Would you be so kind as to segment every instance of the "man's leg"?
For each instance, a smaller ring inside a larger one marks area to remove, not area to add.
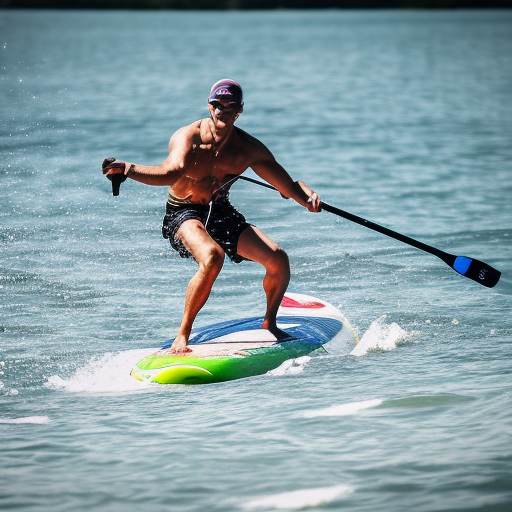
[[[265,267],[266,271],[263,284],[267,299],[267,308],[262,328],[269,330],[278,337],[282,337],[285,333],[277,328],[276,321],[277,312],[289,283],[290,277],[290,268],[287,254],[272,240],[266,235],[254,226],[249,226],[242,233],[238,242],[237,251],[239,255],[259,263]]]
[[[223,250],[209,235],[200,221],[191,219],[184,222],[177,232],[177,236],[181,238],[184,246],[192,255],[198,264],[198,270],[189,283],[185,300],[184,312],[180,329],[171,347],[171,353],[185,353],[193,323],[198,313],[208,299],[214,282],[223,266],[225,254]]]

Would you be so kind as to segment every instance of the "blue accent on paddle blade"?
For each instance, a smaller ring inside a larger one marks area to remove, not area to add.
[[[473,259],[462,256],[457,256],[453,266],[454,270],[455,270],[462,275],[465,275]]]

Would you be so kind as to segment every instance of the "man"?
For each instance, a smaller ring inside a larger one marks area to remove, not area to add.
[[[248,224],[243,216],[228,202],[229,186],[249,167],[286,197],[291,198],[312,212],[321,211],[320,197],[301,181],[294,181],[263,143],[233,125],[243,110],[243,96],[241,86],[233,80],[225,79],[213,84],[208,103],[210,116],[177,130],[170,139],[168,157],[159,165],[149,167],[108,158],[103,163],[102,170],[111,180],[115,174],[118,180],[129,178],[150,185],[170,185],[162,232],[182,257],[193,257],[200,268],[188,284],[182,321],[179,331],[171,347],[173,353],[188,352],[187,345],[194,320],[209,296],[214,282],[222,268],[226,253],[236,264],[245,259],[258,262],[267,269],[263,284],[267,300],[267,306],[262,328],[270,331],[279,339],[286,335],[276,325],[277,311],[289,283],[290,269],[287,255],[279,246],[256,227]]]

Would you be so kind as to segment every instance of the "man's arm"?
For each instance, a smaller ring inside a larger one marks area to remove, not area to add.
[[[190,131],[191,127],[186,127],[177,131],[171,138],[169,144],[169,155],[161,164],[153,166],[135,164],[128,162],[109,159],[105,159],[102,166],[102,170],[103,174],[110,176],[121,173],[125,176],[145,184],[159,186],[172,186],[182,177],[186,164],[186,159],[190,145],[189,140]]]
[[[296,202],[305,207],[310,211],[315,212],[321,211],[321,201],[319,196],[302,181],[294,181],[288,173],[275,159],[271,152],[265,147],[265,151],[261,152],[260,158],[252,163],[251,167],[256,174],[273,186],[285,197],[294,199]]]

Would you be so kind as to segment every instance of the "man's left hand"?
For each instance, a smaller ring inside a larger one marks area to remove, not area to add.
[[[321,200],[319,196],[316,192],[313,192],[310,196],[307,202],[307,209],[311,212],[320,212],[322,209],[321,204]]]

